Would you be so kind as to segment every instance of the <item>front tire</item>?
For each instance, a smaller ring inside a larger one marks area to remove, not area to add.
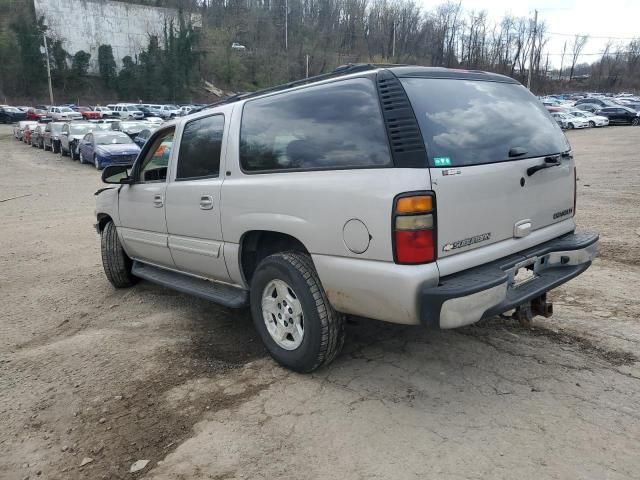
[[[638,126],[640,124],[640,120],[638,118],[634,118],[631,123],[632,126]]]
[[[596,125],[594,121],[589,121],[589,125],[591,128],[595,128]]]
[[[573,129],[575,128],[573,123],[569,123],[568,126],[569,129]]]
[[[112,221],[109,221],[102,231],[101,238],[101,252],[103,267],[107,278],[115,288],[125,288],[133,286],[137,281],[136,277],[132,275],[131,271],[133,263],[123,250],[118,237],[116,228]]]
[[[79,154],[79,162],[82,166],[85,162],[85,160],[81,151]]]
[[[102,170],[102,168],[100,164],[96,155],[94,155],[94,164],[96,169],[98,170]]]
[[[254,273],[251,283],[250,303],[254,324],[264,344],[271,355],[278,363],[292,370],[303,373],[308,373],[332,362],[343,346],[345,335],[345,324],[344,315],[336,312],[330,304],[309,255],[293,252],[286,252],[271,255],[262,260]]]

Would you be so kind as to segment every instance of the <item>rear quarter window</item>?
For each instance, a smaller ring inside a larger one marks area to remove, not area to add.
[[[431,167],[465,166],[499,162],[550,155],[567,151],[570,147],[562,131],[541,103],[526,88],[519,84],[461,79],[401,78],[402,83],[413,106],[425,143]],[[527,152],[514,158],[509,158],[509,151],[516,147]]]
[[[248,101],[244,106],[240,137],[240,162],[244,171],[254,172],[363,168],[384,167],[392,163],[376,91],[372,81],[367,79],[351,79]]]

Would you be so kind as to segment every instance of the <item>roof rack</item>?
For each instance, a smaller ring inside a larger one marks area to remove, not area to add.
[[[259,90],[252,92],[241,92],[218,101],[193,110],[189,113],[196,113],[203,110],[226,104],[233,103],[237,101],[262,95],[268,93],[285,90],[302,85],[358,72],[391,67],[406,66],[402,64],[395,64],[349,63],[338,67],[331,72],[314,76]]]

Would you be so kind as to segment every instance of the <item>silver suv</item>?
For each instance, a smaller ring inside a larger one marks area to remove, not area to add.
[[[129,287],[142,278],[231,307],[250,307],[256,328],[270,353],[278,362],[297,371],[310,372],[334,359],[344,341],[344,316],[357,315],[391,322],[447,329],[463,326],[512,310],[521,321],[553,313],[545,293],[585,271],[596,255],[597,234],[575,232],[575,163],[566,137],[539,101],[518,82],[500,75],[425,67],[352,65],[327,75],[232,98],[162,126],[149,138],[133,167],[107,166],[102,180],[117,187],[103,189],[97,196],[97,230],[101,233],[104,270],[114,287]]]

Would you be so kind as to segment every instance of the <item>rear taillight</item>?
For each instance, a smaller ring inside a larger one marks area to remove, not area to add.
[[[576,213],[577,197],[577,170],[575,166],[574,167],[574,192],[573,211],[573,215],[574,217]]]
[[[435,261],[436,242],[435,195],[431,192],[402,194],[395,198],[392,222],[393,230],[394,259],[397,264],[420,264]]]

